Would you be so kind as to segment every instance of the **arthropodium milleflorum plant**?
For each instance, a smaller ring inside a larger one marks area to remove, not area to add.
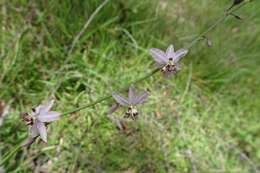
[[[91,103],[68,112],[62,114],[55,112],[50,111],[54,101],[47,102],[47,104],[41,105],[32,110],[31,114],[27,113],[23,115],[24,120],[29,127],[29,139],[24,145],[19,145],[5,155],[1,161],[0,166],[2,165],[9,159],[18,151],[20,150],[22,146],[27,146],[33,143],[38,136],[45,142],[47,142],[47,132],[46,125],[51,122],[59,119],[60,116],[69,114],[74,113],[83,109],[89,108],[95,106],[95,105],[113,97],[118,103],[113,105],[110,111],[111,114],[114,111],[120,106],[127,106],[128,108],[125,114],[127,118],[130,117],[135,120],[138,114],[136,107],[136,105],[143,103],[148,95],[147,91],[138,96],[137,97],[132,87],[129,87],[129,96],[127,99],[123,97],[116,93],[111,94],[103,97]],[[218,20],[205,31],[199,35],[188,45],[186,49],[181,49],[175,52],[174,48],[171,44],[166,51],[165,53],[159,49],[155,48],[150,49],[150,53],[156,62],[159,68],[155,69],[150,73],[132,82],[132,84],[142,81],[153,75],[157,72],[161,70],[166,76],[170,75],[175,74],[180,70],[179,60],[187,54],[189,49],[196,43],[204,36],[222,22],[230,15],[248,2],[251,2],[248,0],[243,1],[239,0],[238,1],[234,0],[234,6],[238,7],[231,8]],[[78,40],[77,38],[76,41],[72,41],[74,46]],[[72,52],[72,50],[68,52]]]
[[[28,143],[33,143],[39,135],[43,141],[47,143],[47,134],[45,125],[50,122],[58,119],[58,115],[65,115],[79,111],[86,108],[91,107],[103,101],[111,98],[111,95],[117,102],[118,103],[113,105],[109,112],[110,113],[114,112],[119,106],[126,106],[127,110],[124,117],[127,118],[132,118],[134,121],[137,117],[138,113],[136,106],[143,103],[149,95],[147,91],[138,96],[135,93],[133,86],[130,86],[129,90],[129,94],[127,99],[121,96],[120,94],[116,93],[104,97],[94,102],[66,113],[60,114],[56,113],[56,117],[53,117],[48,114],[51,106],[49,108],[47,112],[41,112],[39,108],[46,106],[41,105],[33,111],[34,118],[28,122],[30,126],[31,124],[30,131],[30,139]],[[174,52],[174,46],[170,45],[165,52],[157,48],[151,48],[149,51],[151,55],[156,62],[158,68],[153,71],[149,74],[131,83],[136,83],[141,81],[153,75],[160,70],[165,76],[175,75],[180,69],[180,65],[179,63],[180,59],[184,57],[188,53],[188,49],[190,48],[206,34],[213,29],[219,24],[227,17],[230,15],[225,15],[213,24],[210,28],[203,32],[193,40],[189,46],[185,49],[180,49]],[[43,119],[43,115],[50,116],[49,120]],[[227,14],[232,14],[236,9],[230,9],[230,13]],[[240,4],[241,2],[236,4]]]
[[[25,113],[21,115],[26,124],[29,125],[29,137],[27,141],[22,146],[28,146],[35,142],[36,139],[40,136],[41,140],[47,143],[47,133],[46,124],[59,119],[61,114],[61,113],[50,111],[54,103],[54,100],[51,101],[32,109],[32,113]],[[165,53],[159,49],[155,48],[150,49],[150,52],[155,61],[156,61],[159,68],[163,73],[164,75],[168,76],[172,74],[176,74],[180,69],[179,60],[187,54],[189,50],[181,49],[175,52],[173,45],[170,45]],[[137,95],[133,85],[129,87],[128,99],[115,92],[111,95],[116,101],[118,103],[113,105],[109,112],[111,113],[115,111],[119,106],[126,106],[127,108],[124,118],[130,118],[136,121],[138,114],[137,105],[144,103],[149,95],[148,91],[144,91],[139,95]]]

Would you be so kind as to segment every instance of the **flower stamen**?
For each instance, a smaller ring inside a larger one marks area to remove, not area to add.
[[[27,113],[22,113],[22,119],[25,123],[27,125],[31,125],[35,122],[34,117]]]
[[[174,62],[173,59],[174,58],[169,58],[169,59],[168,63],[164,66],[163,67],[161,70],[163,73],[176,73],[177,71],[177,67]]]
[[[131,119],[136,120],[138,115],[138,112],[135,106],[130,105],[128,108],[128,109],[125,113],[125,118],[133,118]]]

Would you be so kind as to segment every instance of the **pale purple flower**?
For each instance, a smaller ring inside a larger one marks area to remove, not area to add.
[[[146,91],[144,91],[139,95],[137,95],[135,90],[133,86],[132,85],[129,89],[128,98],[126,98],[117,93],[113,93],[112,95],[113,97],[117,102],[120,106],[124,106],[128,107],[127,111],[125,113],[125,117],[127,118],[131,117],[132,119],[136,119],[138,115],[138,112],[136,107],[139,103],[140,104],[144,103],[146,99],[149,95],[150,94]],[[113,109],[113,106],[112,109],[114,111],[117,109]]]
[[[171,74],[176,74],[180,69],[179,60],[183,57],[188,53],[188,50],[184,49],[180,49],[176,51],[174,51],[174,46],[172,45],[170,45],[165,52],[159,49],[155,48],[151,48],[149,51],[151,55],[156,62],[159,67],[163,73],[167,76]]]
[[[58,112],[51,111],[51,109],[54,103],[54,100],[51,100],[44,104],[42,104],[33,109],[31,114],[26,113],[23,115],[23,119],[30,127],[29,126],[29,131],[30,137],[26,145],[33,143],[38,136],[45,142],[47,142],[47,133],[46,124],[59,119],[61,114]]]

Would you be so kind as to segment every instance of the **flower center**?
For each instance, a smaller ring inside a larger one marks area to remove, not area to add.
[[[130,105],[127,110],[125,114],[125,118],[132,118],[133,120],[137,119],[138,113],[138,112],[135,106]]]
[[[169,60],[167,64],[161,69],[163,71],[161,72],[168,73],[166,72],[170,73],[168,72],[172,73],[173,71],[173,73],[177,72],[177,69],[175,64],[173,60],[173,58],[169,58]]]
[[[27,125],[33,125],[35,123],[36,119],[35,117],[30,115],[31,114],[25,113],[22,114],[22,119],[25,123]]]

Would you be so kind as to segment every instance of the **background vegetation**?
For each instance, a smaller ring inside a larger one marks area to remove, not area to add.
[[[182,71],[173,79],[165,80],[159,73],[136,86],[140,89],[150,88],[152,94],[149,100],[142,108],[139,121],[129,124],[128,132],[120,132],[107,117],[107,112],[112,100],[63,118],[49,126],[48,144],[38,143],[27,149],[18,152],[3,168],[8,172],[31,172],[35,171],[50,172],[123,172],[127,173],[142,172],[190,172],[194,173],[219,172],[227,173],[236,172],[257,172],[260,166],[260,98],[259,84],[260,64],[260,20],[259,1],[254,1],[239,10],[238,15],[243,18],[242,22],[230,16],[222,25],[206,36],[214,43],[209,49],[203,40],[197,43],[183,61]],[[23,0],[1,0],[0,55],[0,99],[10,104],[11,110],[0,129],[0,150],[3,155],[11,150],[26,137],[27,128],[20,119],[19,113],[29,110],[46,99],[58,81],[62,81],[61,86],[56,94],[58,100],[55,109],[64,112],[88,103],[123,86],[133,80],[147,73],[154,67],[154,63],[147,50],[152,47],[166,49],[169,44],[174,44],[177,49],[189,44],[194,37],[206,29],[219,18],[232,3],[228,0],[215,1],[201,0],[134,0],[120,1],[110,0],[95,17],[87,30],[80,39],[67,64],[63,64],[72,41],[92,13],[104,1],[98,0],[74,1],[46,0],[35,1]],[[64,73],[58,78],[56,77],[62,67]]]

